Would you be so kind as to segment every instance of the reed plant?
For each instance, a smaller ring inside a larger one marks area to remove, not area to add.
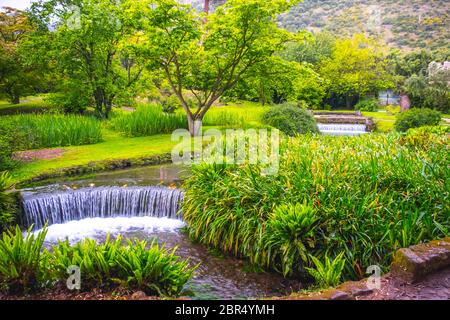
[[[161,106],[155,104],[147,105],[140,104],[134,112],[120,115],[111,120],[110,126],[115,130],[122,132],[127,136],[135,137],[142,136],[147,136],[159,134],[170,133],[177,129],[187,129],[187,117],[181,113],[175,113],[171,114],[163,112]]]
[[[449,235],[450,221],[450,155],[447,135],[412,131],[405,136],[396,133],[353,137],[338,137],[306,135],[298,138],[283,138],[280,147],[280,165],[278,174],[271,176],[261,175],[261,166],[248,164],[237,165],[202,164],[192,167],[192,175],[184,182],[185,198],[183,206],[183,216],[189,226],[189,233],[192,238],[211,247],[249,259],[252,263],[277,270],[287,275],[308,274],[304,268],[315,268],[311,255],[323,262],[326,257],[336,257],[343,252],[344,266],[341,279],[358,279],[364,277],[367,266],[378,265],[387,271],[394,252],[400,248]]]
[[[94,144],[102,141],[102,132],[100,123],[96,118],[77,115],[47,114],[26,114],[8,117],[6,121],[11,123],[15,126],[15,130],[21,133],[23,136],[19,149],[33,149],[64,146],[73,146],[89,144]]]

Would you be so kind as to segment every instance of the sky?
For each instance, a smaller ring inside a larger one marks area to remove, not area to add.
[[[23,10],[24,9],[28,8],[33,1],[31,0],[0,0],[0,7],[6,6],[15,8]]]

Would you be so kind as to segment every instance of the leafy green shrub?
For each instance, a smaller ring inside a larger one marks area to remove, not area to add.
[[[437,141],[433,141],[436,135],[442,136],[450,133],[450,126],[423,126],[425,127],[413,128],[408,130],[405,136],[401,138],[400,143],[405,146],[423,149],[427,150],[429,146]]]
[[[10,231],[4,232],[0,240],[0,284],[2,288],[13,294],[20,294],[37,290],[45,277],[46,269],[45,265],[46,251],[42,249],[46,233],[45,229],[36,236],[29,231],[25,239],[21,229],[17,226],[14,232]]]
[[[308,258],[308,252],[314,245],[312,241],[317,220],[315,209],[311,206],[299,204],[288,204],[276,207],[273,213],[269,215],[267,222],[267,228],[263,237],[263,241],[267,255],[265,258],[267,265],[271,265],[286,276],[295,272],[300,272],[302,266],[299,262],[307,262]]]
[[[8,117],[7,121],[16,127],[18,131],[24,133],[24,141],[21,149],[34,149],[50,147],[69,146],[92,144],[102,141],[102,134],[100,122],[93,118],[75,115],[43,114],[30,114],[26,115],[20,115]]]
[[[22,145],[23,139],[21,138],[21,134],[13,124],[5,117],[1,117],[0,120],[0,172],[3,171],[12,169],[17,166],[17,162],[13,160],[12,155],[15,150]]]
[[[417,128],[423,126],[432,126],[437,125],[441,122],[442,114],[438,111],[425,108],[423,109],[418,109],[414,108],[402,113],[398,114],[395,124],[396,131],[404,132],[411,128]]]
[[[120,116],[119,116],[111,121],[111,125],[114,129],[124,133],[128,136],[136,137],[139,136],[146,136],[167,133],[172,133],[175,129],[187,128],[187,120],[185,115],[176,113],[172,114],[164,113],[161,106],[151,104],[153,105],[140,105],[134,112]]]
[[[128,241],[128,245],[124,246],[120,236],[114,242],[108,237],[104,243],[98,245],[95,240],[87,239],[71,246],[69,242],[59,242],[53,249],[49,262],[50,268],[56,279],[65,279],[67,267],[74,265],[79,266],[81,271],[81,283],[83,291],[95,288],[105,288],[109,289],[116,286],[120,286],[135,290],[142,290],[149,294],[175,296],[180,293],[185,283],[191,278],[195,268],[190,268],[187,261],[179,261],[179,257],[175,256],[174,250],[167,250],[154,243],[150,244],[149,249],[146,241]]]
[[[17,214],[18,210],[15,198],[11,194],[7,194],[5,191],[10,188],[12,183],[9,174],[6,172],[0,172],[0,232],[4,231],[15,221]]]
[[[278,129],[288,135],[293,136],[300,134],[313,133],[319,133],[318,127],[314,118],[309,112],[298,107],[296,107],[290,104],[286,104],[278,106],[272,108],[263,115],[263,122]]]
[[[385,270],[390,265],[393,253],[399,248],[450,235],[450,216],[447,211],[450,196],[445,183],[450,180],[448,142],[448,136],[432,134],[427,141],[426,148],[412,148],[401,143],[403,136],[396,133],[392,134],[341,138],[308,135],[300,138],[283,138],[280,144],[280,160],[278,174],[270,176],[261,175],[261,166],[252,164],[234,165],[204,164],[192,167],[192,174],[184,181],[185,199],[183,206],[183,217],[189,226],[188,231],[192,238],[206,245],[249,259],[250,263],[273,268],[285,273],[298,268],[315,267],[309,258],[306,263],[302,255],[306,252],[323,262],[326,256],[335,257],[344,252],[345,265],[342,275],[344,280],[363,278],[368,266],[378,264]]]
[[[172,114],[178,109],[182,106],[181,105],[176,95],[172,95],[166,98],[161,101],[162,109],[163,112],[165,113]]]
[[[336,258],[332,260],[326,255],[325,255],[323,264],[320,260],[313,256],[310,257],[315,267],[313,268],[305,268],[308,272],[315,280],[318,286],[325,289],[331,287],[337,286],[340,282],[342,277],[342,273],[345,266],[345,260],[343,254],[345,253],[340,253]]]
[[[391,115],[396,115],[401,112],[401,107],[397,105],[388,105],[387,107],[386,105],[386,109],[385,107],[387,113]]]
[[[373,99],[363,99],[358,102],[355,106],[355,110],[370,112],[375,112],[378,110],[379,106],[379,102],[377,99],[371,98]]]

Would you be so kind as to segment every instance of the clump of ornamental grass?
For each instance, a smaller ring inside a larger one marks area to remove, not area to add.
[[[448,136],[432,133],[420,136],[420,144],[413,137],[408,140],[400,134],[393,133],[386,135],[366,135],[358,137],[336,137],[307,135],[296,138],[283,138],[280,147],[280,166],[276,175],[261,175],[262,166],[257,164],[228,165],[202,164],[192,167],[192,175],[184,182],[185,198],[183,205],[183,216],[189,227],[189,234],[195,240],[228,253],[247,258],[254,264],[274,269],[286,275],[307,274],[306,268],[316,268],[312,256],[326,264],[326,256],[331,259],[342,255],[344,262],[342,280],[363,278],[368,266],[378,265],[387,270],[393,254],[397,249],[449,235],[450,219],[450,204],[448,182],[450,178],[448,144]]]
[[[90,144],[94,144],[102,141],[101,123],[96,118],[77,115],[47,114],[25,114],[7,117],[6,121],[14,125],[15,129],[23,136],[20,143],[19,149],[35,149],[51,147],[66,146],[73,146]]]

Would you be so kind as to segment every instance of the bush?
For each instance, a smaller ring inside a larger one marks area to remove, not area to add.
[[[411,128],[416,128],[424,126],[431,126],[438,125],[441,121],[442,115],[440,112],[425,108],[423,109],[412,109],[402,113],[398,114],[396,120],[395,125],[396,131],[404,132]]]
[[[2,288],[12,294],[21,294],[34,291],[39,288],[45,277],[44,275],[47,270],[45,265],[46,251],[42,249],[46,233],[46,231],[41,232],[36,236],[29,231],[26,237],[24,238],[22,231],[17,225],[14,231],[4,232],[0,240],[0,283]]]
[[[152,104],[153,105],[140,105],[134,112],[119,116],[111,121],[111,125],[114,129],[124,133],[128,136],[136,137],[141,136],[146,136],[167,133],[171,133],[177,129],[187,128],[187,120],[185,115],[176,113],[172,114],[164,113],[161,106]]]
[[[15,148],[15,139],[19,140],[17,134],[17,129],[10,123],[4,119],[0,119],[0,172],[2,171],[9,170],[13,168],[17,165],[17,162],[12,159],[12,155]]]
[[[264,267],[268,266],[285,274],[316,267],[311,259],[305,259],[305,254],[312,255],[326,265],[326,257],[336,257],[343,252],[345,265],[342,276],[344,280],[364,278],[366,268],[371,265],[379,265],[386,271],[391,262],[393,254],[397,249],[450,235],[450,216],[447,209],[450,196],[445,183],[450,180],[448,144],[448,136],[431,134],[424,147],[401,144],[403,136],[392,133],[384,135],[337,138],[333,137],[308,135],[300,138],[284,138],[280,144],[279,172],[273,176],[261,175],[261,166],[252,164],[232,165],[200,165],[192,167],[192,174],[184,181],[185,199],[183,206],[183,216],[189,227],[188,232],[193,239],[211,247],[249,259],[251,263]]]
[[[179,294],[185,284],[192,276],[195,268],[190,268],[187,261],[179,261],[179,257],[175,256],[175,250],[168,250],[153,243],[149,244],[145,241],[137,240],[133,243],[130,239],[125,247],[120,236],[114,242],[108,237],[104,243],[98,245],[95,240],[87,239],[71,247],[68,241],[59,243],[54,247],[49,260],[49,265],[57,280],[66,278],[68,267],[75,265],[80,267],[82,289],[87,290],[95,288],[103,288],[110,289],[118,286],[134,290],[141,290],[149,294],[175,296]]]
[[[379,102],[377,99],[371,98],[373,99],[363,99],[358,102],[355,106],[355,110],[370,112],[374,112],[378,111],[379,106]]]
[[[7,121],[17,129],[17,131],[23,133],[24,137],[21,149],[35,149],[51,147],[84,145],[87,144],[93,144],[102,141],[102,134],[100,122],[94,118],[75,115],[43,114],[30,114],[26,115],[20,115],[7,117]]]
[[[319,133],[318,127],[316,122],[313,116],[309,112],[298,107],[294,106],[290,104],[286,104],[278,106],[272,108],[263,115],[263,122],[268,125],[272,126],[278,129],[288,135],[293,136],[300,134],[313,133]]]

